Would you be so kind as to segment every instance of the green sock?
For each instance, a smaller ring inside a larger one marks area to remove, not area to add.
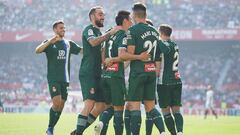
[[[133,110],[135,111],[130,111],[131,118],[130,120],[131,132],[132,130],[132,135],[139,135],[140,134],[141,120],[141,111],[139,110]]]
[[[166,114],[164,116],[164,120],[166,125],[168,129],[171,134],[172,135],[176,135],[175,124],[172,116],[171,113]]]
[[[114,123],[115,135],[122,135],[123,133],[123,111],[115,111],[114,114]]]
[[[82,134],[86,128],[87,120],[88,122],[88,117],[86,116],[84,116],[80,114],[78,116],[77,125],[76,134]]]
[[[111,119],[114,113],[113,107],[111,107],[107,109],[101,114],[100,121],[104,122],[103,123],[103,127],[101,131],[101,134],[99,135],[106,135],[109,123],[109,122]]]
[[[85,129],[89,127],[96,119],[96,117],[90,113],[88,116],[87,121],[85,128]]]
[[[124,115],[124,121],[126,133],[126,135],[131,135],[130,122],[130,111],[129,110],[125,110]]]
[[[50,127],[54,128],[56,124],[60,117],[61,113],[61,112],[54,111],[51,107],[49,114],[49,123],[48,127]]]
[[[183,117],[181,113],[179,112],[175,112],[174,115],[176,127],[178,132],[183,132]]]
[[[158,129],[161,135],[162,132],[166,132],[165,131],[163,120],[160,112],[155,108],[154,108],[148,113],[150,114],[152,118],[154,123]]]
[[[145,122],[146,126],[146,135],[151,135],[152,134],[153,122],[151,115],[147,112],[146,113],[146,118]]]

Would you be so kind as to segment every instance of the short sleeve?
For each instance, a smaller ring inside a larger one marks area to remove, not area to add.
[[[118,45],[118,49],[123,49],[121,48],[126,49],[127,47],[127,37],[125,35],[125,37],[121,39],[119,44]]]
[[[43,50],[45,51],[42,51],[46,53],[49,52],[51,48],[50,49],[51,45],[47,45],[49,46]],[[43,44],[49,41],[47,40],[45,40],[41,43]]]
[[[86,29],[83,33],[83,36],[86,37],[84,38],[88,40],[92,38],[95,38],[95,36],[92,28],[88,28],[90,29]]]
[[[69,41],[69,43],[71,47],[70,48],[70,52],[73,54],[77,54],[81,51],[81,47],[73,41]]]
[[[135,47],[136,44],[135,40],[136,40],[134,32],[132,29],[129,29],[127,33],[127,45],[134,45]]]
[[[160,52],[166,54],[170,52],[169,43],[161,40],[159,40],[158,45],[160,49]]]

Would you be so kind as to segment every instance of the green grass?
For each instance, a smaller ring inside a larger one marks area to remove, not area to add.
[[[215,121],[211,115],[206,121],[201,116],[185,116],[184,134],[187,135],[240,135],[240,117],[221,117]],[[44,135],[48,121],[48,114],[0,114],[0,135]],[[63,114],[56,127],[55,128],[55,135],[68,135],[71,130],[75,128],[77,114]],[[93,135],[93,125],[85,131],[85,135]],[[114,130],[111,122],[109,127],[108,134],[110,135],[114,135]],[[145,135],[145,125],[143,120],[141,131],[141,135]],[[155,126],[153,130],[153,135],[157,135],[158,133]]]

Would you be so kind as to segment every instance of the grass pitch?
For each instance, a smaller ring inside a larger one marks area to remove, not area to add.
[[[240,135],[240,117],[229,117],[223,116],[216,120],[210,115],[205,121],[202,116],[184,116],[184,135]],[[45,131],[48,123],[48,114],[0,114],[0,135],[45,135]],[[76,121],[77,115],[75,114],[62,114],[61,118],[55,128],[55,135],[69,135],[70,131],[75,128]],[[85,135],[93,135],[93,128],[95,124],[94,124],[85,131]],[[114,135],[114,131],[113,126],[111,120],[108,131],[108,135]],[[145,128],[144,115],[143,118],[141,130],[141,135],[145,135]],[[152,135],[156,135],[159,134],[155,126]],[[168,133],[167,131],[167,135],[171,135]]]

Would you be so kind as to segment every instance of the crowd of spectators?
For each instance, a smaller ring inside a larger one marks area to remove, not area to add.
[[[68,30],[80,30],[89,23],[88,14],[89,10],[92,6],[99,5],[104,7],[106,15],[105,24],[108,28],[114,25],[114,18],[117,12],[122,9],[129,10],[136,0],[123,0],[119,1],[115,0],[111,0],[107,2],[103,0],[90,0],[86,1],[82,0],[72,0],[68,1],[64,0],[16,0],[14,1],[0,0],[0,31],[9,31],[28,30],[41,31],[50,30],[52,22],[57,20],[62,19],[66,22]],[[240,28],[240,0],[204,0],[200,1],[196,0],[140,0],[147,5],[149,18],[153,20],[154,24],[158,25],[161,23],[166,23],[171,24],[174,28],[183,29],[193,29],[200,28],[198,29],[229,28]]]

